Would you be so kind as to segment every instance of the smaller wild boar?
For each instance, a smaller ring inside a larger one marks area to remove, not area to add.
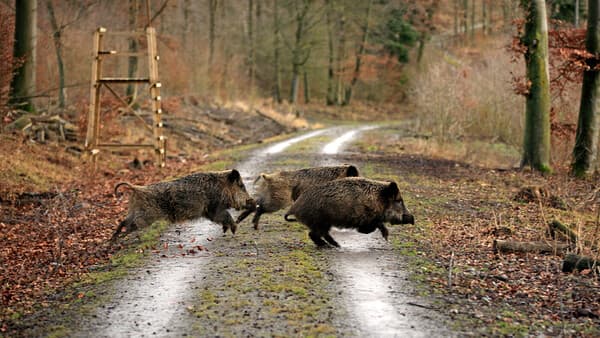
[[[223,226],[223,231],[231,230],[234,234],[236,230],[236,224],[227,209],[231,208],[249,210],[254,210],[256,204],[247,192],[239,172],[234,169],[229,171],[213,172],[198,172],[170,181],[160,182],[145,186],[136,186],[123,181],[115,186],[115,195],[121,186],[126,186],[131,191],[129,201],[127,216],[117,227],[112,237],[114,241],[121,233],[124,227],[128,233],[140,227],[147,226],[158,220],[167,220],[171,222],[177,222],[204,217]]]
[[[263,173],[258,176],[254,183],[256,190],[254,197],[257,203],[256,212],[253,218],[254,229],[258,229],[259,220],[262,214],[275,212],[288,206],[306,189],[314,185],[318,185],[339,178],[360,176],[358,170],[354,165],[342,165],[338,166],[314,167],[296,170],[284,171],[268,174]],[[242,221],[253,211],[247,210],[238,216],[237,223]]]
[[[386,241],[389,233],[383,222],[388,222],[392,224],[414,224],[414,217],[408,211],[405,206],[396,183],[379,181],[364,178],[355,177],[339,179],[306,189],[293,204],[285,215],[287,221],[298,221],[306,225],[309,229],[309,236],[317,246],[323,246],[328,243],[339,248],[339,244],[328,234],[332,226],[343,228],[351,228],[356,229],[361,233],[370,233],[379,228]],[[294,215],[296,219],[289,218],[290,215]]]

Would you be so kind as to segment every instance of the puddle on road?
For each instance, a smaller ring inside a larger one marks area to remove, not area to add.
[[[358,129],[351,130],[345,133],[324,146],[321,153],[326,154],[335,154],[339,153],[343,146],[349,142],[356,138],[357,134],[361,132],[377,128],[377,126],[365,126]]]

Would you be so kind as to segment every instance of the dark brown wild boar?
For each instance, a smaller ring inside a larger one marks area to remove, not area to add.
[[[131,191],[129,199],[128,213],[126,218],[119,224],[112,238],[114,240],[122,233],[122,229],[126,228],[126,234],[140,227],[147,226],[158,220],[167,220],[171,222],[177,222],[204,217],[223,226],[223,231],[231,230],[234,234],[236,230],[236,225],[227,208],[254,210],[256,204],[248,194],[239,172],[234,169],[229,171],[215,172],[199,172],[170,181],[156,183],[146,186],[138,186],[123,182],[115,185],[115,195],[120,186],[126,186]]]
[[[379,229],[386,241],[389,233],[383,222],[388,222],[392,224],[414,224],[414,218],[408,211],[405,206],[396,183],[379,181],[357,177],[353,178],[345,178],[332,181],[306,189],[293,204],[285,215],[286,221],[298,221],[304,224],[310,229],[309,236],[317,246],[323,246],[328,243],[339,248],[339,244],[328,234],[332,226],[343,228],[351,228],[356,229],[361,233],[367,234]],[[290,219],[289,215],[294,215],[297,219]]]
[[[265,213],[271,213],[282,209],[288,206],[306,189],[312,186],[340,178],[360,176],[358,170],[354,165],[342,165],[338,166],[315,167],[296,170],[284,171],[268,174],[263,173],[258,176],[254,183],[256,190],[254,198],[257,204],[256,211],[252,221],[254,225],[254,229],[258,229],[258,225],[261,215]],[[238,223],[247,217],[253,211],[247,210],[240,215],[237,220]]]

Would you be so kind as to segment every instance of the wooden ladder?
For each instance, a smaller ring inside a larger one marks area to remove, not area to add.
[[[90,96],[90,102],[88,114],[85,147],[86,154],[91,155],[95,167],[98,155],[102,149],[154,149],[158,166],[164,167],[166,163],[166,138],[162,132],[163,123],[161,117],[162,113],[160,92],[161,84],[158,79],[158,65],[159,57],[157,53],[156,34],[154,27],[146,27],[144,32],[140,31],[134,32],[108,32],[105,28],[101,27],[94,32],[94,44]],[[152,132],[153,142],[128,144],[116,143],[100,143],[100,95],[103,86],[116,97],[125,108],[143,122],[143,126]],[[102,62],[104,57],[119,56],[137,57],[147,53],[143,52],[120,52],[112,50],[103,50],[103,40],[106,35],[116,35],[129,37],[145,35],[147,40],[148,77],[133,78],[107,77],[102,76]],[[136,83],[140,84],[147,83],[149,87],[149,93],[153,115],[153,125],[148,125],[141,115],[135,110],[112,88],[110,84],[123,84],[125,83]]]

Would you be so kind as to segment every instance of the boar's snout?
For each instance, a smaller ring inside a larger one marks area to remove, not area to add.
[[[401,223],[399,224],[415,224],[414,221],[414,216],[411,214],[403,214],[402,217]]]

